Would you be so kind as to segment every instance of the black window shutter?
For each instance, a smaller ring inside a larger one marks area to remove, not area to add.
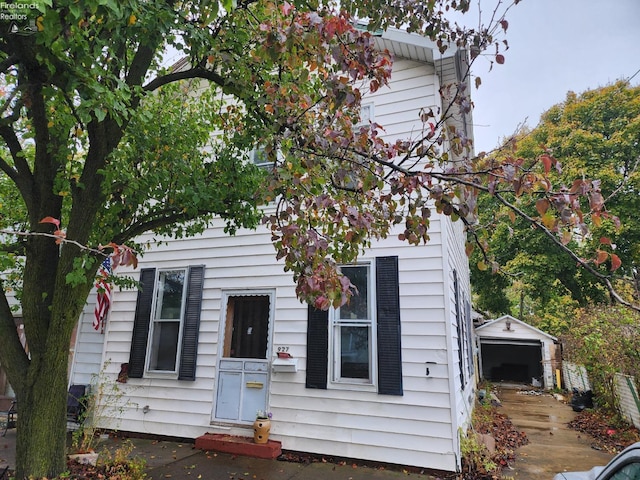
[[[376,262],[376,287],[378,362],[378,393],[392,395],[403,395],[401,343],[400,307],[398,269],[398,257],[393,255],[388,257],[377,257]]]
[[[155,273],[155,268],[147,268],[141,270],[139,283],[140,287],[137,298],[131,347],[128,371],[129,378],[142,378],[144,371],[147,345],[154,291]]]
[[[308,309],[307,345],[306,388],[327,389],[328,361],[328,312],[317,309],[309,304]]]
[[[463,338],[464,334],[463,330],[459,288],[458,281],[457,271],[453,269],[454,283],[455,311],[457,326],[457,340],[458,348],[459,370],[459,376],[461,384],[461,389],[464,389],[465,382],[464,365]]]
[[[189,268],[184,319],[181,356],[178,379],[194,381],[195,377],[197,358],[199,330],[202,304],[202,297],[204,278],[204,265],[194,266]]]
[[[468,370],[470,379],[474,373],[473,348],[473,324],[471,312],[471,305],[467,299],[465,302],[465,321],[467,336],[467,352]]]

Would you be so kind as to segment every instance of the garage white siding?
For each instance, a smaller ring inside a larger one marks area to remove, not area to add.
[[[522,383],[531,384],[534,377],[541,382],[544,388],[550,389],[554,387],[555,371],[555,345],[558,339],[509,315],[506,315],[475,328],[480,346],[481,370],[484,378],[495,380],[507,380]]]

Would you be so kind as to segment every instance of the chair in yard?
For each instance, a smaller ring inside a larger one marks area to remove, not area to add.
[[[88,385],[73,384],[69,388],[67,403],[67,420],[78,424],[82,423],[84,411],[86,407],[85,403]]]
[[[15,428],[16,426],[17,404],[16,400],[11,400],[9,407],[5,410],[0,410],[0,436],[5,437],[6,433],[9,428]]]

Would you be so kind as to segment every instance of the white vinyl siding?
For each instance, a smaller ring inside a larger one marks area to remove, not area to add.
[[[466,405],[454,380],[455,339],[452,330],[451,269],[455,266],[463,279],[468,274],[460,265],[463,261],[459,246],[449,256],[447,242],[458,241],[462,233],[434,212],[429,233],[431,239],[427,245],[412,246],[397,239],[400,228],[383,241],[375,243],[358,261],[374,264],[377,257],[398,256],[403,384],[403,395],[380,395],[376,390],[338,389],[316,390],[305,387],[307,306],[297,299],[293,279],[277,261],[267,228],[261,226],[254,230],[240,230],[234,238],[225,234],[223,221],[217,220],[201,236],[160,243],[141,257],[138,270],[127,272],[123,267],[115,273],[139,277],[141,268],[173,269],[195,264],[204,264],[204,283],[200,323],[196,379],[187,383],[173,378],[133,378],[119,387],[128,400],[122,407],[121,429],[143,433],[194,438],[206,432],[249,435],[247,427],[211,423],[215,402],[216,369],[223,325],[223,295],[225,291],[274,290],[272,352],[283,346],[298,363],[296,373],[271,373],[267,408],[273,413],[272,438],[280,441],[285,449],[411,465],[451,471],[458,469],[457,426],[464,424]],[[391,86],[364,98],[375,103],[375,120],[385,127],[386,140],[409,137],[422,127],[419,118],[421,108],[440,107],[435,67],[397,58]],[[129,361],[137,291],[116,290],[104,338],[104,360],[109,362],[107,373],[115,378],[122,364]]]

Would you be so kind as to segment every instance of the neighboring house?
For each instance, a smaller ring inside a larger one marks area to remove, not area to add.
[[[556,370],[561,369],[561,357],[558,339],[508,314],[478,326],[475,331],[479,344],[480,371],[482,379],[496,382],[500,381],[533,385],[550,389],[554,388],[556,381]]]
[[[207,432],[250,436],[257,409],[273,412],[271,438],[282,442],[282,449],[455,471],[461,467],[459,433],[467,430],[474,402],[475,382],[469,276],[462,225],[433,212],[429,244],[415,247],[391,237],[375,244],[354,264],[343,269],[361,293],[349,306],[325,312],[315,310],[297,300],[292,277],[276,259],[269,232],[264,226],[254,231],[241,230],[233,238],[225,234],[220,220],[198,237],[175,240],[154,247],[141,258],[139,268],[131,273],[143,285],[141,291],[115,291],[104,335],[92,329],[93,307],[90,299],[81,320],[70,382],[87,384],[105,363],[107,374],[114,378],[124,363],[130,378],[119,386],[126,401],[120,406],[121,418],[107,426],[127,431],[192,438]],[[406,138],[421,128],[418,116],[422,108],[442,111],[441,85],[456,81],[464,57],[448,51],[442,59],[429,40],[392,30],[376,40],[396,55],[390,87],[364,97],[368,115],[386,128],[388,139]],[[469,128],[470,118],[453,122],[457,128]]]

